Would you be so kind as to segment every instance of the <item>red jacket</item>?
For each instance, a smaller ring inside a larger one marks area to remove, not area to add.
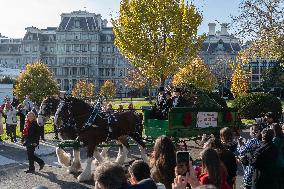
[[[29,120],[26,120],[23,131],[23,136],[25,139],[28,135],[28,132],[31,124]]]
[[[202,174],[198,177],[200,184],[205,185],[212,184],[213,186],[213,182],[209,179],[209,176],[207,172]],[[219,189],[232,189],[228,183],[227,183],[226,179],[226,175],[224,171],[222,169],[221,171],[221,188]]]

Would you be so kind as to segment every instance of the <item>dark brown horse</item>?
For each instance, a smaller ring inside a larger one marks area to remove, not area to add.
[[[63,139],[69,139],[73,140],[77,139],[84,144],[87,148],[87,155],[88,159],[86,168],[78,178],[80,181],[87,180],[91,178],[91,163],[93,156],[101,163],[102,159],[96,149],[96,148],[100,143],[105,142],[109,140],[116,140],[120,141],[122,145],[128,148],[130,146],[124,136],[128,136],[132,138],[138,144],[141,151],[141,157],[147,162],[147,158],[144,151],[145,145],[142,139],[142,119],[135,112],[129,111],[115,114],[115,121],[110,125],[106,116],[98,110],[95,116],[91,126],[86,125],[94,110],[94,108],[82,100],[72,97],[67,97],[62,101],[61,101],[58,107],[55,118],[55,124],[59,127],[59,131]]]

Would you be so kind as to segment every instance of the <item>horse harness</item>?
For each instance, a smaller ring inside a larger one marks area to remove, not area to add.
[[[100,112],[101,108],[101,106],[99,102],[96,104],[94,108],[87,121],[81,129],[79,129],[76,127],[76,123],[75,118],[85,117],[85,116],[89,114],[89,113],[84,114],[79,116],[76,116],[72,115],[71,108],[72,101],[70,102],[66,102],[62,100],[59,105],[57,109],[61,109],[66,103],[67,107],[68,119],[64,122],[65,124],[58,130],[66,128],[71,128],[75,130],[77,136],[78,136],[80,132],[90,128],[92,127],[96,127],[98,126],[94,125],[95,120],[98,116],[102,119],[106,120],[107,121],[108,129],[108,136],[106,140],[106,141],[110,139],[113,131],[112,127],[115,123],[117,120],[114,114],[109,114]],[[59,112],[57,111],[55,115],[56,116],[58,116]]]

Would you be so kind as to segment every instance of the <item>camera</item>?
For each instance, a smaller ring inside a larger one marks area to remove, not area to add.
[[[259,117],[261,118],[255,118],[256,124],[262,124],[266,122],[266,119],[263,117]]]

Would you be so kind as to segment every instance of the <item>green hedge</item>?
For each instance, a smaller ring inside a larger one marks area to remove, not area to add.
[[[246,95],[238,97],[232,102],[232,107],[235,108],[239,109],[240,114],[242,118],[248,119],[252,119],[263,116],[265,113],[269,112],[273,112],[275,116],[276,120],[280,118],[282,112],[282,108],[281,101],[274,96],[270,94],[266,93],[251,93]]]

